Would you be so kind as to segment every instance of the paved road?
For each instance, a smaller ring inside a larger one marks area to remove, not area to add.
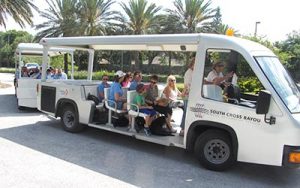
[[[124,136],[91,128],[80,134],[73,134],[62,131],[59,120],[52,120],[37,111],[17,111],[13,87],[0,90],[0,187],[117,187],[170,187],[174,188],[191,187],[300,187],[300,170],[258,165],[239,163],[232,169],[223,173],[210,171],[201,167],[192,155],[187,154],[184,150],[170,147],[165,147],[140,141]],[[0,80],[10,82],[13,77],[9,74],[0,74]]]

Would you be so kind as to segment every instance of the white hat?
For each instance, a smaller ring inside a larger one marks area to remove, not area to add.
[[[116,72],[115,75],[117,75],[119,78],[125,76],[127,74],[120,70]]]

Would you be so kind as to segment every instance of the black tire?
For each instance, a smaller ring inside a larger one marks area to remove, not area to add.
[[[20,106],[18,104],[18,110],[22,111],[26,110],[26,107]]]
[[[208,130],[203,133],[199,135],[195,143],[194,151],[201,164],[206,168],[210,170],[217,171],[223,171],[233,166],[236,160],[236,159],[233,148],[230,138],[226,132],[218,130]]]
[[[79,123],[79,119],[78,114],[75,110],[74,107],[70,106],[65,106],[63,109],[61,116],[61,123],[64,130],[70,132],[74,133],[79,132],[81,132],[84,128],[84,126],[83,125]]]

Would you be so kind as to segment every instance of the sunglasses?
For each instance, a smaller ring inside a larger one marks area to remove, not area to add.
[[[152,84],[156,84],[158,82],[154,81],[151,81]]]

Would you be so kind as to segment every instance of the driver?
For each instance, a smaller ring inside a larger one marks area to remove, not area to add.
[[[233,71],[229,73],[224,76],[223,73],[225,65],[224,62],[220,61],[218,61],[213,63],[213,70],[209,72],[208,77],[207,75],[206,81],[212,83],[216,85],[219,85],[223,90],[225,85],[226,87],[226,81],[233,76],[234,72]]]

